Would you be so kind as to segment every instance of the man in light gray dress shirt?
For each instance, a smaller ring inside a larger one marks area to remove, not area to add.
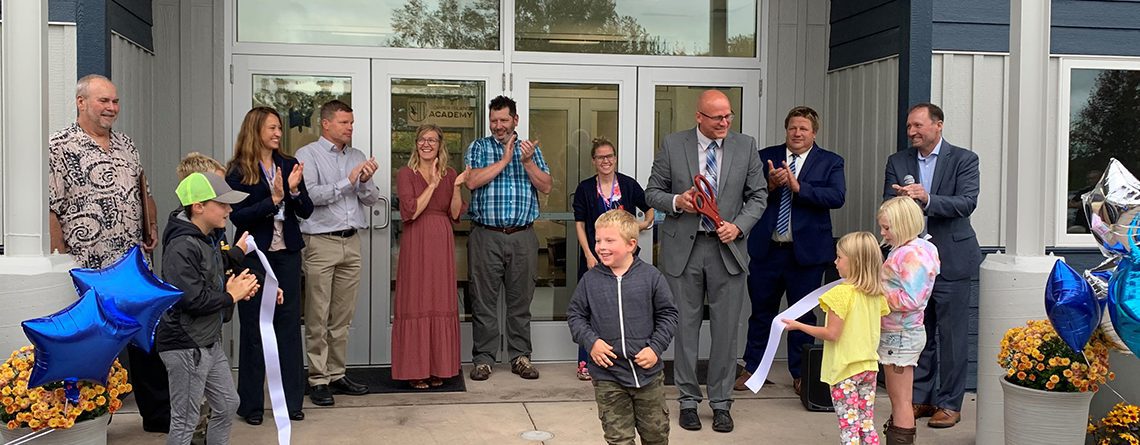
[[[318,406],[334,405],[333,393],[360,395],[368,393],[367,386],[352,381],[345,376],[348,330],[355,309],[361,271],[361,241],[358,230],[366,229],[365,206],[372,206],[378,201],[379,191],[371,179],[378,168],[375,158],[367,158],[363,152],[350,146],[353,124],[352,109],[344,102],[333,100],[323,105],[320,110],[321,138],[299,149],[295,157],[305,166],[304,181],[315,208],[310,218],[301,221],[300,227],[305,243],[303,268],[306,278],[305,324],[306,328],[306,347],[309,364],[308,379],[311,401]]]

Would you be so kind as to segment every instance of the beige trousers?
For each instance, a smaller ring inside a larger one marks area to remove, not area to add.
[[[349,326],[354,315],[361,273],[361,241],[359,233],[347,238],[331,235],[304,235],[305,242],[303,268],[306,279],[305,287],[306,295],[304,315],[308,364],[308,384],[313,385],[328,384],[343,377],[345,372]]]

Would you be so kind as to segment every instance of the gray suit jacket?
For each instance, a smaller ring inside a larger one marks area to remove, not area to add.
[[[667,216],[659,229],[661,248],[659,259],[661,270],[675,278],[681,275],[688,261],[700,222],[700,214],[673,212],[673,197],[693,187],[693,177],[699,174],[696,128],[667,135],[663,140],[654,161],[646,192],[646,198],[649,205]],[[766,206],[767,190],[756,142],[753,137],[729,131],[723,142],[724,153],[717,187],[718,191],[717,201],[722,220],[735,224],[742,232],[742,236],[734,242],[741,256],[737,257],[725,246],[720,247],[720,256],[730,274],[735,275],[747,270],[749,261],[747,250],[747,235],[762,215]]]
[[[979,158],[974,152],[952,145],[944,139],[937,159],[929,193],[929,204],[925,210],[927,218],[927,231],[931,236],[931,242],[937,247],[941,264],[941,276],[949,281],[970,278],[976,274],[982,258],[975,232],[970,223],[970,216],[976,207],[979,190]],[[884,200],[897,196],[891,185],[900,184],[906,175],[912,175],[918,183],[920,176],[916,149],[912,147],[893,154],[888,158],[885,169]]]

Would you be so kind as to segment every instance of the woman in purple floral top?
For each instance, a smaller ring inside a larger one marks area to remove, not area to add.
[[[878,213],[878,222],[883,242],[891,248],[882,268],[882,276],[885,293],[891,312],[882,318],[880,342],[878,353],[886,375],[886,384],[892,407],[892,415],[886,425],[887,443],[913,443],[915,432],[915,420],[912,405],[913,380],[914,370],[926,342],[926,333],[923,323],[925,310],[940,268],[938,249],[921,235],[925,224],[923,212],[913,199],[906,197],[896,197],[883,203]]]

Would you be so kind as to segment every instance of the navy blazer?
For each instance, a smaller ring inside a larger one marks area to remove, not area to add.
[[[278,208],[273,204],[270,186],[263,173],[260,181],[253,185],[242,184],[243,173],[237,168],[230,170],[226,178],[227,183],[235,190],[242,191],[250,195],[240,203],[232,205],[233,210],[230,217],[236,229],[235,237],[239,237],[244,232],[248,231],[258,245],[259,249],[267,252],[271,243],[274,229],[274,218]],[[304,181],[299,182],[299,195],[295,197],[286,189],[284,201],[284,212],[283,237],[287,251],[298,251],[305,246],[299,227],[298,217],[307,219],[313,212],[314,206],[308,195]],[[281,168],[282,180],[286,182],[289,175],[298,162],[295,158],[286,157],[275,151],[273,157],[274,164]]]
[[[793,196],[791,212],[791,227],[795,260],[801,265],[818,265],[832,263],[836,257],[830,210],[844,206],[846,189],[843,157],[814,144],[797,175],[801,190]],[[776,228],[782,191],[778,189],[769,191],[767,207],[761,219],[754,227],[749,237],[749,250],[751,258],[765,258],[768,252],[772,235]],[[761,149],[759,153],[766,181],[769,172],[768,161],[779,168],[786,160],[786,143]]]
[[[970,279],[975,275],[982,260],[979,244],[969,219],[977,205],[980,177],[978,156],[971,151],[952,145],[943,138],[931,184],[931,190],[927,190],[929,202],[925,210],[927,218],[927,232],[931,237],[931,242],[937,247],[941,264],[941,276],[948,280]],[[885,170],[884,201],[897,196],[891,185],[900,184],[906,175],[912,175],[918,184],[920,176],[916,148],[912,147],[895,153],[888,158]]]

